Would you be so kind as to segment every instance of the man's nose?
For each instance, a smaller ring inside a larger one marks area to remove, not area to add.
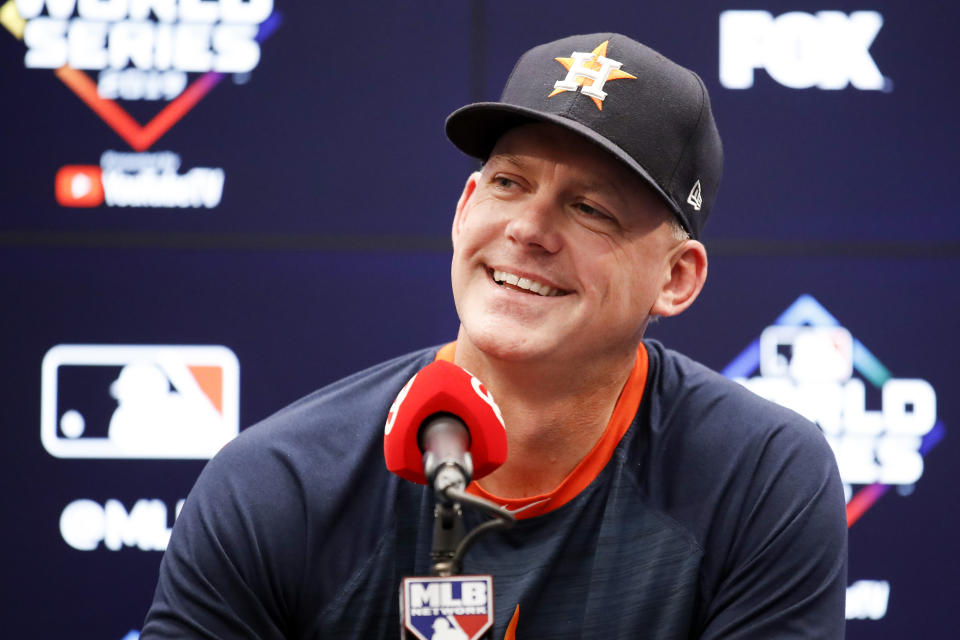
[[[514,214],[507,224],[505,231],[508,238],[526,248],[539,249],[547,253],[556,253],[562,247],[562,211],[560,206],[550,198],[534,196],[526,201]]]

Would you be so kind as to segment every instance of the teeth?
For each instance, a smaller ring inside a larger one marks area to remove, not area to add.
[[[560,294],[557,290],[545,284],[526,278],[522,278],[512,273],[494,270],[493,275],[494,281],[500,284],[506,283],[542,296],[548,297]]]

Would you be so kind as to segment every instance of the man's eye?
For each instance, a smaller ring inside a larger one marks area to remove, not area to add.
[[[507,177],[501,176],[495,176],[493,179],[494,185],[500,188],[508,189],[514,186],[516,182]]]
[[[606,213],[585,203],[576,203],[575,207],[582,213],[592,218],[605,219],[610,219],[611,217]]]

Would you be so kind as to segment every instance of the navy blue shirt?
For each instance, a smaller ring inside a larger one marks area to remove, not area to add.
[[[484,535],[465,557],[465,573],[493,574],[496,618],[492,637],[501,640],[515,615],[517,640],[635,638],[843,638],[846,577],[846,526],[843,491],[832,452],[817,427],[790,411],[770,403],[683,356],[647,340],[648,374],[639,411],[602,471],[575,499],[552,511],[519,522],[513,529]],[[383,425],[396,394],[412,375],[433,360],[437,349],[428,349],[373,367],[312,394],[244,432],[207,464],[176,522],[142,638],[398,638],[399,630],[398,588],[403,575],[428,575],[433,515],[433,493],[385,471],[382,449]],[[484,517],[467,512],[467,526],[475,526]]]

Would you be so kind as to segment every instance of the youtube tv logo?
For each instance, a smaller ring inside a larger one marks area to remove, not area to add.
[[[56,175],[55,184],[55,193],[57,202],[62,206],[69,207],[95,207],[104,203],[104,191],[101,168],[93,165],[68,165],[61,168]]]

